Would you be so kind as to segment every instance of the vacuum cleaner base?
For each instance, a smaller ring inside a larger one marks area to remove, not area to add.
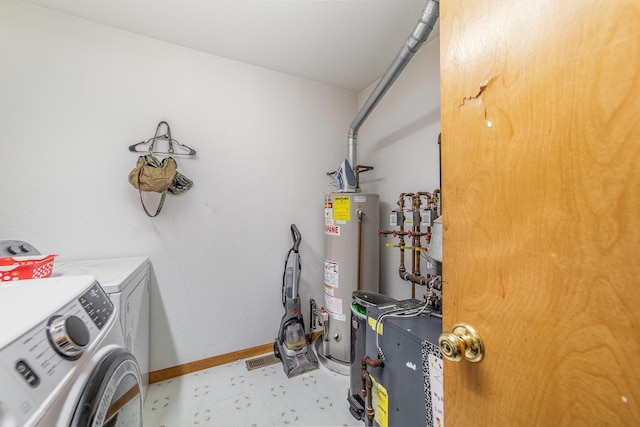
[[[364,420],[365,416],[365,410],[364,403],[362,397],[358,395],[354,395],[350,394],[350,389],[349,391],[347,400],[349,404],[349,410],[353,417],[357,420]]]
[[[288,378],[290,378],[318,368],[318,362],[317,358],[307,344],[303,349],[292,353],[278,341],[277,339],[274,343],[274,353],[282,362],[284,371]]]

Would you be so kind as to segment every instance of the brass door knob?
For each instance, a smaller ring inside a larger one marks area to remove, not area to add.
[[[453,327],[452,332],[445,332],[440,335],[439,340],[439,347],[444,357],[448,360],[455,362],[459,362],[465,359],[471,362],[479,362],[483,359],[484,353],[484,347],[481,339],[477,332],[470,326],[463,324],[457,324]]]

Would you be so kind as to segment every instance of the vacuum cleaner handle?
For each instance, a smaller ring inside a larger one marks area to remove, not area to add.
[[[295,224],[291,224],[291,230],[292,238],[294,242],[293,248],[294,252],[298,253],[299,251],[299,246],[301,242],[302,238],[301,239],[301,234]]]

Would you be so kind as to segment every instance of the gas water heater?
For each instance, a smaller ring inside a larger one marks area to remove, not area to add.
[[[353,292],[359,290],[379,292],[379,238],[377,233],[379,226],[379,195],[364,193],[341,193],[327,193],[325,201],[324,256],[324,308],[329,315],[328,330],[325,334],[322,349],[324,356],[349,367],[350,361],[351,303]]]

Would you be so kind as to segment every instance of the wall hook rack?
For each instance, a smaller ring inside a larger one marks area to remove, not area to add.
[[[158,123],[156,131],[156,136],[140,142],[133,144],[128,147],[129,151],[137,153],[143,153],[177,155],[192,156],[196,156],[196,150],[186,145],[179,142],[171,137],[171,133],[169,125],[165,120]],[[168,141],[168,151],[160,151],[154,150],[155,144],[157,140],[164,140]],[[160,129],[163,125],[166,126],[166,131],[163,135],[159,133]],[[176,151],[176,150],[181,150],[184,152]],[[149,144],[148,148],[144,147]]]

